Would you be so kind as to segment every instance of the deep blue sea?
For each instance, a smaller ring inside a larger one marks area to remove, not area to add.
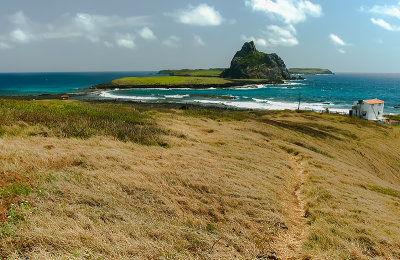
[[[88,94],[87,98],[133,100],[140,102],[186,103],[229,107],[233,108],[277,110],[288,109],[297,109],[299,97],[301,101],[300,108],[309,110],[322,111],[326,108],[334,112],[347,113],[354,101],[362,99],[370,99],[377,98],[385,101],[385,114],[399,114],[400,110],[394,107],[400,105],[400,74],[350,74],[340,73],[335,75],[311,75],[305,76],[306,80],[288,82],[283,85],[264,85],[224,89],[203,89],[199,90],[187,89],[146,89],[98,91]],[[72,93],[81,92],[93,85],[110,81],[117,78],[132,76],[140,77],[155,76],[157,72],[99,72],[77,73],[6,73],[0,74],[0,95],[34,95],[50,93]],[[231,96],[237,98],[233,100],[228,100],[204,97],[198,95]]]

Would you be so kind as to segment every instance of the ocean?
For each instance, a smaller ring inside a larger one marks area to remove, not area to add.
[[[379,98],[385,102],[385,114],[399,114],[400,110],[395,106],[400,106],[400,74],[361,74],[339,73],[335,75],[305,75],[306,80],[292,81],[282,85],[263,85],[222,89],[163,89],[159,88],[149,89],[127,89],[89,92],[84,98],[91,99],[115,99],[135,101],[139,102],[196,104],[216,106],[231,108],[269,110],[297,109],[300,96],[300,109],[319,111],[323,111],[327,109],[332,112],[347,113],[355,100]],[[99,72],[77,73],[6,73],[0,74],[0,95],[31,95],[65,93],[82,93],[93,85],[110,81],[117,78],[132,76],[139,77],[155,76],[158,72],[152,71],[146,72]],[[228,96],[235,99],[222,99],[209,97],[210,95],[219,96]]]

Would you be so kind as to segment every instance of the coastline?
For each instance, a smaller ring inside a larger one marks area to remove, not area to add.
[[[112,82],[98,84],[91,87],[90,89],[95,90],[112,90],[117,88],[120,89],[143,89],[160,88],[171,89],[169,88],[180,89],[186,88],[193,89],[207,89],[214,88],[218,89],[240,87],[250,85],[267,84],[280,85],[286,83],[282,80],[247,80],[229,79],[230,82],[225,83],[221,84],[173,84],[175,85],[169,84],[165,84],[143,85],[136,85],[132,84],[126,85],[117,84]]]
[[[126,88],[109,84],[106,86],[103,84],[104,89],[98,89],[90,85],[85,88],[80,88],[78,92],[60,92],[48,94],[9,95],[0,96],[0,99],[31,100],[61,99],[61,95],[68,94],[70,99],[92,102],[106,102],[131,104],[135,104],[148,107],[160,108],[187,109],[219,109],[236,111],[237,110],[271,110],[275,111],[282,110],[297,110],[297,99],[300,92],[302,95],[301,110],[320,112],[324,112],[327,107],[331,113],[337,113],[346,114],[351,106],[351,101],[332,98],[327,94],[322,98],[315,99],[312,92],[308,92],[314,81],[319,82],[323,77],[316,78],[315,77],[305,81],[293,81],[279,82],[279,84],[258,85],[252,81],[250,85],[243,81],[235,84],[231,87],[210,85],[203,85],[191,88],[186,84],[180,87],[160,85],[138,86],[131,88],[127,84]],[[394,108],[398,103],[392,101],[390,105],[385,105],[385,115],[396,115],[400,114],[400,110]],[[330,91],[336,91],[333,87]],[[388,101],[388,99],[383,98],[383,100]]]
[[[287,108],[273,109],[266,109],[254,107],[234,106],[225,104],[225,102],[234,101],[229,99],[225,100],[219,100],[218,96],[216,97],[207,97],[210,98],[209,102],[199,102],[195,103],[181,102],[160,102],[137,100],[118,98],[102,98],[99,94],[93,95],[96,91],[91,90],[85,93],[73,94],[69,92],[69,98],[65,100],[74,100],[99,104],[103,103],[112,104],[127,104],[148,109],[168,109],[191,110],[200,110],[223,111],[303,111],[319,113],[327,113],[323,110],[309,109],[302,109],[300,106],[300,110]],[[61,96],[63,93],[58,94],[25,95],[17,96],[0,96],[0,99],[8,99],[25,101],[46,100],[62,100]],[[329,114],[336,114],[347,115],[347,113],[334,110],[329,110]],[[400,111],[399,113],[390,113],[384,115],[386,116],[396,116],[400,115]]]

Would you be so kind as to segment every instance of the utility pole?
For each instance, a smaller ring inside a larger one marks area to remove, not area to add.
[[[299,98],[298,109],[297,110],[301,109],[300,108],[301,98],[301,93],[299,93]]]

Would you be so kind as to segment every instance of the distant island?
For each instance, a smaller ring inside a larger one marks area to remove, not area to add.
[[[328,69],[314,68],[290,68],[289,70],[290,74],[295,75],[313,75],[317,74],[326,75],[334,75],[334,73]]]
[[[181,70],[164,70],[159,72],[159,74],[168,74],[169,77],[162,76],[156,77],[146,77],[142,78],[134,77],[130,77],[114,80],[111,82],[93,86],[92,89],[134,88],[149,88],[153,87],[170,88],[223,88],[257,84],[282,84],[286,80],[291,79],[290,74],[283,60],[276,54],[266,54],[257,50],[253,42],[246,42],[240,50],[233,57],[230,68],[226,69],[219,68],[204,70],[191,70],[187,69]]]

